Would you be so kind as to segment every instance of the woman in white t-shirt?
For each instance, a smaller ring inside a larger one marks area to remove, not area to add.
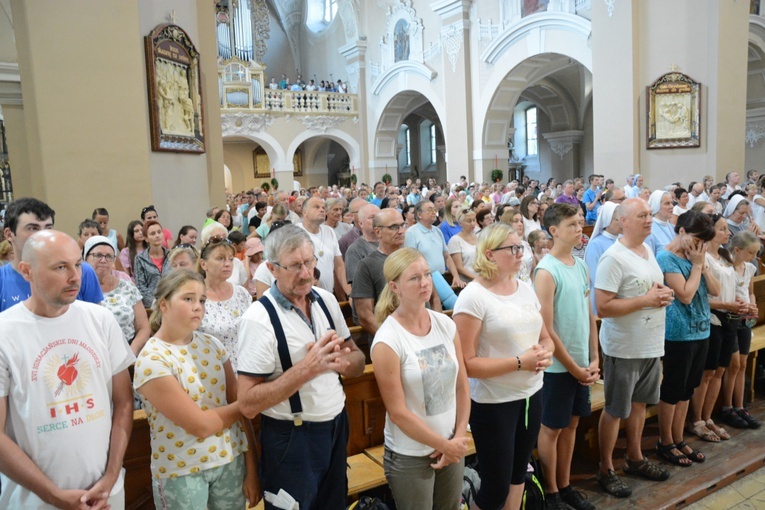
[[[432,279],[428,263],[419,251],[409,248],[402,248],[389,256],[384,263],[384,275],[387,282],[375,308],[375,317],[381,325],[375,336],[371,351],[375,374],[386,409],[384,469],[387,480],[399,510],[458,510],[463,480],[464,456],[467,450],[466,428],[470,411],[469,387],[462,357],[462,351],[454,323],[445,315],[425,309],[432,291]]]
[[[476,212],[469,210],[463,213],[459,220],[461,231],[450,239],[448,245],[448,251],[454,262],[460,276],[466,283],[472,281],[476,276],[473,266],[475,259],[475,254],[477,237],[474,231],[476,224]]]
[[[460,293],[454,309],[454,319],[461,339],[466,368],[470,378],[472,403],[470,424],[482,473],[481,487],[476,497],[478,508],[520,508],[527,465],[540,429],[542,411],[541,392],[544,370],[552,364],[553,343],[545,327],[539,310],[540,304],[531,286],[515,277],[522,267],[523,257],[521,239],[511,226],[499,223],[488,227],[479,236],[474,267],[479,276]]]

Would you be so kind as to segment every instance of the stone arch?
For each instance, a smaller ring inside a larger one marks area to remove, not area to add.
[[[330,129],[326,133],[320,132],[304,131],[294,138],[288,147],[286,153],[289,157],[284,161],[291,161],[296,151],[304,141],[314,138],[324,138],[335,141],[343,147],[348,154],[350,161],[350,165],[356,169],[360,168],[360,147],[358,141],[352,136],[345,132],[338,129]]]
[[[269,158],[271,166],[277,168],[281,168],[285,161],[291,161],[291,158],[286,160],[284,151],[278,140],[266,132],[251,133],[245,132],[227,134],[223,136],[223,141],[243,138],[254,142],[260,145],[266,152]]]

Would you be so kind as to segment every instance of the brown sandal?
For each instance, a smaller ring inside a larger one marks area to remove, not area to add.
[[[715,434],[722,440],[729,440],[731,436],[729,434],[724,428],[719,426],[714,423],[712,419],[708,419],[706,423],[707,428]]]

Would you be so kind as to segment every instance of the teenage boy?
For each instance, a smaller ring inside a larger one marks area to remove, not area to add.
[[[561,509],[594,510],[594,506],[570,486],[570,469],[575,443],[576,430],[580,417],[591,415],[590,387],[599,378],[598,341],[595,319],[590,306],[587,264],[572,255],[572,250],[581,239],[580,208],[566,203],[555,203],[545,212],[544,223],[554,240],[551,250],[539,263],[535,271],[535,286],[541,306],[542,317],[555,345],[553,364],[544,374],[542,425],[538,442],[538,451],[545,477],[547,509]]]

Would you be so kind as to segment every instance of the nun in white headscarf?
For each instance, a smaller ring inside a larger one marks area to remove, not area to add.
[[[621,232],[618,210],[620,205],[613,202],[606,202],[599,208],[597,220],[594,226],[593,231],[586,249],[584,259],[589,269],[590,285],[590,294],[593,310],[595,310],[594,291],[594,284],[599,261],[603,253],[614,244]]]
[[[676,235],[673,224],[669,222],[672,219],[674,206],[671,195],[668,191],[662,190],[656,190],[651,195],[648,202],[653,216],[652,231],[651,235],[645,241],[652,249],[655,255],[665,246],[673,240]]]
[[[732,236],[741,231],[749,229],[753,229],[757,235],[760,231],[756,226],[752,226],[750,214],[750,203],[743,195],[737,194],[730,198],[723,212],[723,217],[727,219],[728,227]]]
[[[632,188],[627,192],[627,198],[639,198],[643,186],[644,180],[641,174],[635,174],[633,178],[632,184]]]

